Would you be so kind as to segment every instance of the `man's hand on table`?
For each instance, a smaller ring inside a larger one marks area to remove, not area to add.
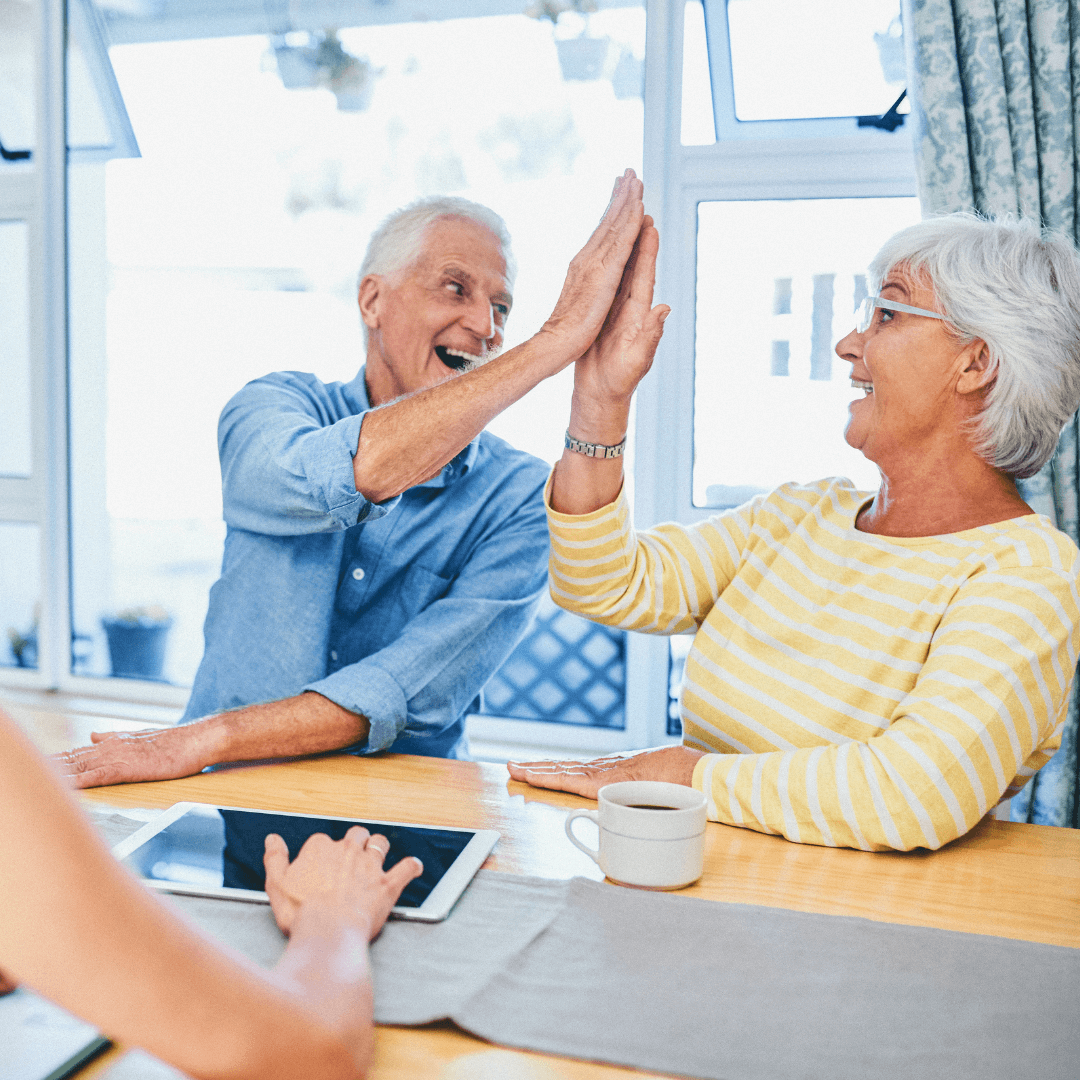
[[[308,691],[294,697],[233,710],[177,727],[129,733],[92,733],[93,745],[53,755],[53,760],[75,788],[172,779],[193,775],[214,764],[297,757],[342,749],[368,739],[369,721],[313,691]]]
[[[114,784],[173,779],[195,774],[216,760],[208,730],[201,723],[173,728],[153,729],[131,733],[113,732],[91,732],[92,745],[52,755],[54,762],[73,787],[84,788]]]
[[[538,787],[568,792],[595,799],[599,788],[609,784],[625,781],[659,781],[692,786],[694,767],[704,753],[684,746],[670,746],[627,757],[606,757],[587,762],[567,761],[540,761],[524,763],[507,763],[511,778]]]
[[[405,886],[424,871],[422,863],[415,856],[403,859],[386,872],[381,868],[391,845],[383,834],[370,834],[362,826],[353,826],[341,841],[333,841],[325,834],[314,834],[306,841],[295,859],[290,864],[288,848],[281,836],[272,833],[266,837],[264,860],[266,875],[265,888],[279,928],[288,937],[302,909],[338,917],[343,914],[363,921],[369,942],[378,934]]]

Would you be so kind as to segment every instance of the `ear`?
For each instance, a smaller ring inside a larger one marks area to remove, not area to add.
[[[379,309],[382,290],[382,279],[380,275],[374,274],[368,274],[361,280],[358,292],[358,301],[360,313],[364,324],[370,329],[377,329],[379,325]]]
[[[968,394],[987,389],[994,381],[996,373],[992,368],[988,347],[982,339],[974,339],[964,351],[966,364],[959,376],[957,384],[957,393]]]

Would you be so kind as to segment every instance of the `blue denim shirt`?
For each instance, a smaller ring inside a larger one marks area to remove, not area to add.
[[[370,720],[369,738],[348,750],[357,754],[382,750],[439,756],[468,756],[463,723],[484,685],[525,633],[547,579],[548,535],[542,495],[548,466],[485,431],[431,480],[377,505],[356,491],[352,464],[364,416],[370,408],[362,370],[352,382],[325,384],[309,373],[279,372],[251,382],[227,403],[218,426],[226,536],[221,577],[212,588],[204,631],[206,647],[183,720],[313,690]]]

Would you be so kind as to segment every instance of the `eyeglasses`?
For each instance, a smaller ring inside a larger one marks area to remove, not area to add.
[[[861,334],[866,332],[872,324],[875,309],[879,308],[896,311],[947,321],[947,317],[940,313],[915,307],[877,296],[866,296],[856,310],[856,332]]]

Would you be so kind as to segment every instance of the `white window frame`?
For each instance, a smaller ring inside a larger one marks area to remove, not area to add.
[[[30,398],[31,464],[30,477],[0,477],[0,521],[35,524],[39,527],[40,604],[37,669],[0,668],[0,677],[5,685],[33,689],[56,688],[69,666],[70,620],[68,614],[67,543],[66,303],[65,252],[64,23],[63,0],[40,0],[35,6],[35,144],[30,161],[5,164],[0,171],[0,218],[26,221],[29,232]]]

